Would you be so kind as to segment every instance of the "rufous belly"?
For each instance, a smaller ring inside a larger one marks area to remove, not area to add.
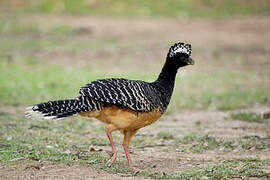
[[[78,113],[82,116],[91,117],[93,117],[107,124],[111,124],[115,126],[117,129],[122,130],[136,130],[151,124],[161,117],[162,113],[160,112],[158,108],[151,112],[136,112],[136,111],[125,108],[121,108],[114,105],[112,106],[108,106],[103,109],[99,111],[91,111]]]

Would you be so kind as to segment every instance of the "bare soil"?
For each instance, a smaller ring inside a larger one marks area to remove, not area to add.
[[[160,66],[163,62],[163,57],[167,52],[168,42],[173,42],[178,40],[190,42],[194,50],[193,57],[196,61],[196,66],[192,67],[192,71],[219,71],[226,67],[236,71],[244,69],[258,75],[269,73],[270,63],[270,30],[270,24],[269,17],[240,17],[231,19],[213,20],[205,20],[181,19],[177,20],[161,19],[134,19],[99,17],[43,16],[24,18],[24,22],[44,22],[43,26],[52,26],[56,24],[69,24],[76,29],[76,38],[92,40],[108,36],[119,43],[117,49],[109,48],[100,51],[90,50],[80,54],[56,52],[47,53],[37,52],[36,54],[47,60],[69,66],[98,66],[96,60],[107,60],[103,67],[112,71],[124,71],[117,66],[121,63],[121,67],[132,71],[136,70],[143,73],[152,73],[160,70]],[[137,136],[150,136],[162,131],[168,131],[178,138],[188,133],[209,134],[217,139],[226,140],[246,136],[251,137],[270,138],[269,124],[252,123],[229,119],[229,112],[210,110],[180,110],[178,113],[164,116],[156,123],[139,131]],[[157,172],[163,172],[168,174],[202,164],[209,164],[233,158],[254,157],[265,159],[270,157],[269,149],[257,151],[256,149],[227,151],[217,149],[200,153],[192,153],[180,152],[174,143],[170,140],[158,140],[154,146],[136,147],[131,144],[133,162],[137,168]],[[112,174],[89,165],[61,164],[32,162],[28,164],[12,167],[0,166],[0,179],[120,179],[143,179],[135,176],[123,174]],[[122,165],[127,164],[121,145],[118,144],[119,156]],[[270,107],[263,107],[259,106],[247,110],[263,112],[270,111]],[[235,52],[241,52],[247,59],[231,60]],[[222,56],[223,61],[215,61],[216,56]],[[127,62],[119,62],[118,59],[127,59]],[[195,122],[200,122],[199,128]],[[268,138],[267,143],[270,143]]]

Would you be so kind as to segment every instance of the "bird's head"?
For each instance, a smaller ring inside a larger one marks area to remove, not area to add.
[[[179,42],[170,47],[167,57],[168,60],[172,63],[179,68],[187,65],[194,65],[195,62],[194,61],[190,56],[192,51],[191,46],[190,44],[182,43],[184,42]]]

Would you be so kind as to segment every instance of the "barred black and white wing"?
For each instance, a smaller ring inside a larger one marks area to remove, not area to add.
[[[133,110],[150,112],[156,108],[160,105],[160,99],[158,94],[155,88],[151,86],[148,82],[134,80],[122,79],[110,78],[112,79],[105,79],[94,81],[85,85],[85,86],[80,89],[80,94],[83,96],[87,96],[97,101],[104,102],[102,103],[112,104],[129,108]]]

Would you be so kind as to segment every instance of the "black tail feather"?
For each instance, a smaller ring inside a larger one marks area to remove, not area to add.
[[[82,112],[93,110],[98,107],[94,106],[90,106],[90,103],[86,103],[90,101],[93,103],[93,101],[84,97],[80,96],[78,98],[74,99],[63,100],[51,101],[44,103],[37,104],[33,106],[27,108],[26,115],[26,117],[31,117],[47,119],[53,119],[66,117]],[[97,103],[95,102],[95,104],[99,104]]]

